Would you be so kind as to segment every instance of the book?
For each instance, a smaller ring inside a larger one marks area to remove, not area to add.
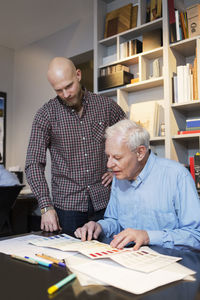
[[[142,42],[140,40],[136,39],[132,40],[129,40],[129,56],[131,56],[142,52]]]
[[[188,33],[190,38],[195,36],[200,35],[200,4],[195,4],[197,5],[193,5],[187,8],[187,12],[188,28]]]
[[[156,19],[157,11],[157,1],[155,0],[151,0],[150,5],[150,21],[152,21]]]
[[[180,19],[183,36],[183,40],[184,39],[188,38],[188,29],[186,25],[186,21],[185,18],[187,18],[187,14],[185,12],[185,14],[182,12],[180,12]]]
[[[198,100],[198,78],[197,67],[198,69],[197,64],[197,57],[195,57],[194,62],[193,69],[192,67],[193,77],[193,100]]]
[[[131,79],[131,84],[133,84],[139,82],[139,77]]]
[[[160,29],[156,29],[151,31],[143,33],[143,52],[145,52],[153,49],[158,48],[162,46],[162,30]]]
[[[174,103],[178,103],[178,94],[177,79],[177,74],[174,74],[172,78],[172,86],[173,100]]]
[[[158,123],[157,125],[158,119],[158,107],[159,105],[157,101],[148,101],[144,102],[140,102],[132,104],[130,110],[130,119],[142,126],[149,132],[151,138],[157,136],[158,130]]]
[[[170,39],[170,43],[176,42],[177,41],[176,30],[175,12],[174,4],[174,0],[168,0],[168,7],[169,23],[169,31]]]
[[[190,172],[195,182],[195,177],[194,162],[194,157],[192,156],[190,157],[189,158],[189,162]]]
[[[196,127],[200,127],[200,118],[195,118],[197,119],[186,119],[186,127],[190,127],[191,128]]]
[[[178,135],[189,134],[191,134],[200,133],[200,130],[188,130],[190,131],[184,130],[180,130],[179,132],[178,130]]]
[[[153,72],[152,77],[155,78],[160,76],[160,62],[159,58],[157,58],[153,60]]]
[[[179,103],[183,102],[183,97],[184,97],[183,93],[183,89],[184,75],[184,66],[182,65],[178,66],[177,67],[177,102]]]
[[[118,32],[118,30],[119,18],[117,17],[109,20],[108,19],[107,32],[107,37],[109,37],[117,34]]]
[[[124,6],[110,12],[106,14],[104,38],[107,38],[110,33],[114,32],[119,33],[124,31],[130,29],[131,23],[132,4],[131,3],[129,4]],[[117,32],[116,31],[117,28]]]
[[[196,130],[200,130],[200,126],[198,127],[188,127],[186,126],[185,130],[188,131]]]
[[[151,0],[150,3],[150,21],[152,21],[156,19],[161,17],[162,15],[162,0]]]
[[[151,3],[151,0],[146,0],[146,23],[150,22],[150,12],[151,8],[150,10]]]
[[[131,28],[133,28],[137,27],[138,13],[138,5],[134,5],[136,6],[132,6],[131,21]]]
[[[182,31],[180,19],[180,14],[178,10],[175,10],[175,14],[176,26],[176,31],[177,41],[182,40]]]
[[[200,154],[196,154],[195,156],[194,154],[194,166],[195,178],[195,182],[197,190],[200,191]]]

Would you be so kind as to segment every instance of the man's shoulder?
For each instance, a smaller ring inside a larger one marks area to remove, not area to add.
[[[164,167],[163,168],[167,169],[173,173],[186,173],[184,174],[188,173],[188,171],[186,167],[182,164],[181,163],[171,159],[165,158],[160,157],[156,156],[156,163],[159,168],[160,168]]]
[[[100,104],[98,105],[107,104],[111,104],[109,103],[114,101],[113,99],[103,95],[88,91],[87,90],[86,97],[91,103]]]
[[[107,111],[112,112],[113,115],[120,115],[125,118],[125,114],[122,109],[117,103],[115,100],[107,96],[90,92],[88,91],[86,96],[90,104],[91,105],[96,108],[102,109],[103,111]]]
[[[49,101],[44,103],[38,110],[36,114],[37,115],[35,116],[40,115],[48,114],[55,111],[59,108],[59,101],[56,96],[55,98],[50,99]]]

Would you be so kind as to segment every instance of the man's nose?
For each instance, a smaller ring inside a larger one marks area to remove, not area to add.
[[[113,168],[114,164],[114,162],[112,158],[108,158],[107,164],[107,168]]]
[[[69,92],[65,89],[63,89],[63,94],[64,98],[68,98],[69,96]]]

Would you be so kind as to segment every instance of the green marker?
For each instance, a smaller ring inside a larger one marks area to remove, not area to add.
[[[47,294],[53,294],[55,292],[64,285],[70,282],[76,278],[76,275],[72,273],[72,274],[69,275],[65,278],[52,286],[48,288],[47,292],[49,293]]]

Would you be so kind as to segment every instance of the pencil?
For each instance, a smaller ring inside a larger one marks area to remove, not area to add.
[[[52,262],[56,264],[61,266],[66,267],[65,263],[64,263],[57,259],[48,255],[41,253],[43,254],[38,254],[40,253],[36,254],[35,255],[42,258],[43,258]]]
[[[23,261],[31,264],[38,264],[38,262],[33,260],[26,257],[22,257],[17,255],[11,255],[11,257],[17,260]]]

